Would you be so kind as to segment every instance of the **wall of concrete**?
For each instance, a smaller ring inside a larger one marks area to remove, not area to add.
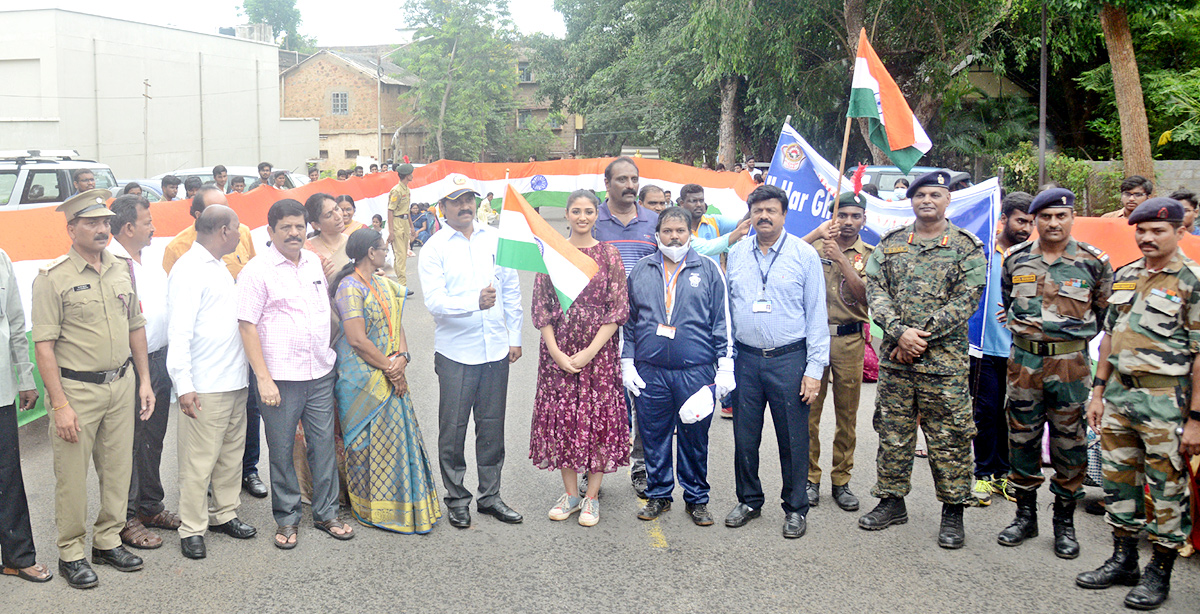
[[[303,168],[304,160],[317,157],[316,121],[280,121],[278,55],[275,45],[219,35],[210,35],[60,10],[48,10],[0,11],[0,74],[5,86],[0,92],[0,149],[57,148],[77,149],[81,155],[109,164],[120,179],[144,177],[179,168],[224,165],[253,165],[269,159],[279,168]]]
[[[1166,196],[1182,186],[1200,194],[1200,160],[1156,160],[1154,163],[1156,176],[1154,180],[1155,188],[1155,195]],[[1120,161],[1088,162],[1095,171],[1106,171],[1120,168]]]

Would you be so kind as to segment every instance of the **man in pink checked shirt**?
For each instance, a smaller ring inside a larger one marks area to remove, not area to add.
[[[325,276],[317,255],[303,249],[307,226],[305,209],[296,199],[282,199],[268,210],[268,232],[272,248],[247,264],[238,277],[238,320],[246,354],[257,380],[262,415],[269,450],[273,516],[278,526],[274,543],[280,549],[295,548],[301,512],[299,485],[292,458],[297,423],[303,422],[313,483],[312,512],[315,527],[341,541],[353,538],[353,528],[338,519],[338,480],[334,444],[335,408],[333,398],[335,353],[330,346],[330,306]]]

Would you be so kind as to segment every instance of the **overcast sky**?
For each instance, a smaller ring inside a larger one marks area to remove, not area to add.
[[[300,34],[315,36],[321,46],[393,44],[405,42],[404,36],[394,30],[406,26],[397,0],[351,0],[345,3],[326,0],[296,0],[302,19]],[[23,0],[18,8],[58,8],[198,31],[215,33],[218,28],[245,23],[245,16],[239,16],[241,0],[209,0],[204,8],[198,7],[202,3],[174,0]],[[522,33],[542,32],[560,37],[565,36],[565,28],[560,14],[553,10],[553,0],[511,0],[510,5],[513,20]]]

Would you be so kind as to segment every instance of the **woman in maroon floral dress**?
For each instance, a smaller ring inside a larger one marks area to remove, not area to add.
[[[569,242],[594,260],[600,269],[565,314],[548,275],[537,274],[532,301],[532,321],[541,332],[537,387],[530,445],[530,458],[538,468],[560,470],[565,491],[548,515],[553,520],[565,520],[578,509],[580,525],[593,527],[599,520],[597,497],[603,475],[629,463],[629,429],[621,382],[616,332],[628,316],[626,277],[618,250],[594,239],[591,233],[598,214],[599,201],[591,191],[579,190],[569,195],[566,216],[571,232]],[[578,490],[578,474],[583,471],[588,475],[587,491],[582,498]]]

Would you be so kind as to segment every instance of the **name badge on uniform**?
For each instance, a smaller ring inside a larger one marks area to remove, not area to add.
[[[659,324],[657,328],[656,335],[670,339],[674,340],[676,331],[675,327],[664,324]]]
[[[1132,290],[1136,290],[1136,282],[1119,282],[1113,284],[1112,289],[1115,291]]]
[[[772,310],[772,303],[768,300],[760,299],[752,302],[752,313],[770,313]]]
[[[1012,283],[1025,283],[1032,282],[1036,281],[1036,275],[1021,275],[1012,277]]]
[[[77,292],[87,290],[91,288],[91,284],[82,284],[84,285],[79,285],[72,288],[72,291]]]
[[[904,253],[908,252],[908,248],[904,246],[898,247],[888,247],[883,250],[884,254],[889,254]]]

